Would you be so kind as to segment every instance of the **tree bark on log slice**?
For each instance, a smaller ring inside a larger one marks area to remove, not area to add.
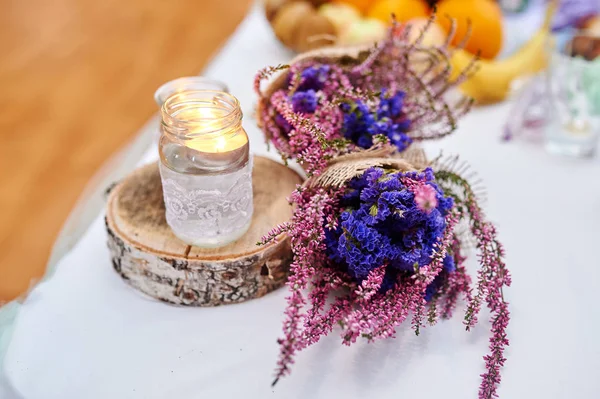
[[[141,167],[113,188],[108,199],[106,221],[109,248],[114,268],[126,282],[151,297],[174,304],[196,306],[212,306],[240,302],[265,295],[284,284],[292,256],[288,237],[283,235],[274,243],[260,247],[256,245],[260,238],[278,224],[288,221],[293,213],[287,198],[302,180],[297,173],[281,164],[263,157],[255,156],[253,171],[254,214],[249,231],[240,239],[224,247],[207,249],[189,246],[174,235],[166,222],[162,187],[157,163]]]

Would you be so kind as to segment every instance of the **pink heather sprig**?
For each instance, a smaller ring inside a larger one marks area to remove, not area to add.
[[[276,375],[272,385],[275,385],[281,377],[290,373],[290,367],[294,362],[294,356],[297,351],[302,350],[305,346],[301,334],[300,324],[302,320],[301,310],[306,302],[300,290],[295,290],[286,298],[287,306],[284,315],[283,329],[284,337],[279,339],[280,351],[279,357],[277,364]]]
[[[468,331],[476,324],[482,302],[485,301],[492,315],[492,335],[490,339],[490,353],[484,357],[486,365],[486,372],[482,375],[482,381],[479,392],[479,399],[497,398],[497,388],[501,380],[500,370],[506,360],[504,353],[505,347],[509,345],[506,330],[510,316],[507,303],[504,299],[502,287],[511,285],[511,278],[503,260],[504,250],[496,235],[496,229],[490,222],[486,221],[483,213],[477,202],[476,197],[469,183],[462,177],[450,170],[436,171],[436,179],[441,182],[446,194],[453,193],[457,207],[467,215],[470,223],[471,231],[477,242],[478,256],[481,267],[478,273],[478,279],[476,293],[469,300],[464,322]]]
[[[329,145],[328,141],[334,134],[334,129],[338,129],[340,122],[339,110],[321,118],[321,113],[316,113],[308,117],[302,114],[294,113],[292,105],[286,94],[282,91],[278,91],[272,96],[271,101],[275,109],[293,128],[287,137],[287,141],[280,143],[276,139],[274,142],[279,151],[286,157],[296,157],[300,163],[304,165],[309,175],[317,173],[325,168],[329,159],[335,154],[335,148]],[[288,153],[283,150],[287,149]]]
[[[361,335],[371,341],[380,338],[395,337],[395,328],[406,319],[409,312],[413,306],[412,303],[413,297],[412,293],[418,289],[415,285],[413,280],[407,280],[398,285],[396,289],[390,290],[384,294],[375,296],[369,301],[364,301],[356,303],[351,311],[344,316],[341,323],[342,327],[341,336],[344,344],[349,345],[355,342]]]
[[[383,265],[371,271],[365,280],[362,281],[362,282],[354,292],[358,300],[363,301],[368,301],[377,293],[381,286],[383,279],[385,275],[385,270],[387,265]]]
[[[297,259],[295,259],[296,268],[291,268],[291,272],[296,276],[303,275],[302,281],[296,281],[299,285],[288,283],[293,289],[300,288],[305,288],[310,278],[315,272],[315,262],[323,262],[325,258],[325,246],[324,241],[325,237],[324,226],[328,214],[333,213],[336,201],[329,193],[322,189],[316,190],[308,190],[303,188],[299,188],[290,196],[290,201],[298,207],[292,218],[291,227],[288,232],[292,246],[298,250],[295,253]],[[311,274],[306,274],[307,269]]]
[[[354,85],[344,68],[338,65],[334,64],[329,64],[330,71],[329,75],[329,79],[326,81],[322,91],[326,94],[328,98],[332,98],[341,94],[339,93],[350,93],[357,88],[355,84]],[[313,61],[309,61],[309,65],[314,65],[315,63]]]
[[[291,96],[295,93],[302,82],[301,72],[304,68],[301,62],[297,62],[299,63],[294,63],[290,65],[289,72],[289,83],[287,89],[287,94]]]
[[[305,339],[308,345],[316,344],[320,339],[320,338],[332,332],[335,325],[340,323],[343,318],[346,314],[350,313],[354,305],[352,298],[353,297],[341,296],[336,298],[329,308],[321,312],[316,312],[312,314],[312,318],[305,323],[306,328],[304,332]],[[327,292],[331,293],[332,289]]]
[[[466,302],[469,303],[472,301],[471,292],[471,278],[466,272],[464,264],[466,257],[462,256],[461,251],[461,244],[457,236],[455,234],[451,247],[452,256],[453,256],[456,268],[455,272],[449,275],[447,283],[447,293],[442,314],[442,318],[449,319],[452,315],[457,303],[460,293],[464,293]]]
[[[439,315],[437,305],[439,299],[439,295],[437,294],[433,296],[428,305],[427,319],[430,326],[434,326],[437,322],[439,318]]]
[[[325,144],[328,136],[327,132],[323,130],[319,123],[310,119],[299,113],[295,113],[291,102],[285,93],[281,91],[277,91],[272,97],[272,101],[276,111],[278,111],[292,126],[297,131],[306,132],[310,134],[312,138],[322,145]]]
[[[325,269],[320,268],[317,272],[313,279],[313,286],[309,294],[309,298],[311,303],[311,307],[308,311],[305,320],[305,335],[310,345],[316,342],[314,338],[318,339],[321,334],[316,334],[314,330],[330,324],[323,321],[323,317],[327,319],[332,319],[331,309],[323,316],[322,313],[325,307],[328,296],[333,291],[341,288],[352,287],[352,284],[346,279],[341,278],[340,274],[333,270]],[[333,324],[329,325],[332,328]]]
[[[314,283],[309,295],[309,299],[311,306],[307,313],[304,324],[305,331],[312,328],[320,312],[322,312],[325,307],[330,291],[333,285],[331,276],[326,276],[324,271],[317,271],[323,274],[314,282]]]
[[[381,54],[386,48],[385,43],[384,45],[376,43],[367,58],[361,63],[353,67],[350,72],[353,75],[366,75],[370,74],[371,70],[372,70],[373,66]]]
[[[291,150],[288,137],[284,135],[280,128],[276,125],[274,111],[273,109],[262,108],[262,113],[258,117],[265,133],[265,139],[268,147],[269,147],[271,140],[283,159],[287,164],[287,159],[290,158],[290,154],[294,154]]]
[[[302,310],[306,302],[303,291],[317,271],[315,266],[324,262],[324,224],[326,220],[326,215],[332,212],[336,201],[323,190],[309,192],[299,187],[289,199],[298,207],[292,218],[291,227],[287,231],[295,255],[290,267],[290,272],[287,283],[291,293],[286,299],[287,305],[283,327],[284,337],[278,341],[280,345],[280,355],[277,366],[274,384],[283,376],[289,373],[294,354],[298,351],[303,349],[307,344],[302,334],[302,325],[304,316]],[[274,233],[267,235],[272,237]]]
[[[478,287],[484,293],[487,306],[492,314],[492,336],[490,340],[490,354],[484,357],[487,371],[481,375],[483,379],[479,394],[480,398],[493,398],[498,396],[496,390],[501,380],[500,369],[505,364],[504,350],[509,344],[506,333],[509,317],[508,307],[503,297],[503,285],[510,286],[510,277],[502,259],[504,251],[501,244],[497,241],[495,227],[489,223],[482,220],[479,211],[479,207],[471,205],[471,218],[478,218],[478,223],[473,223],[472,231],[478,241],[479,257],[481,264],[488,267],[482,267]],[[472,312],[476,317],[478,309],[474,308]],[[469,322],[467,319],[467,327]]]
[[[415,281],[415,284],[418,288],[413,298],[414,303],[412,325],[416,335],[419,335],[421,326],[423,326],[423,321],[426,303],[424,295],[427,287],[443,269],[443,261],[447,254],[452,241],[455,227],[459,219],[459,215],[456,211],[452,211],[446,218],[446,228],[443,237],[435,246],[434,252],[431,257],[432,261],[428,265],[418,269],[412,277]],[[437,311],[435,318],[429,317],[429,323],[434,325],[437,318]]]
[[[411,279],[401,279],[395,289],[390,290],[384,295],[377,296],[376,298],[364,306],[360,316],[365,319],[365,325],[371,329],[361,332],[356,330],[351,332],[357,336],[360,333],[371,342],[376,339],[395,338],[396,328],[408,318],[409,313],[414,307],[414,298],[421,292],[420,287],[415,286],[415,280]],[[359,316],[357,312],[354,317]]]
[[[490,354],[484,356],[487,372],[481,375],[482,381],[479,392],[479,398],[498,398],[497,388],[501,381],[501,376],[500,371],[506,360],[504,353],[505,347],[509,345],[509,341],[507,337],[506,330],[509,320],[508,304],[505,302],[500,302],[494,310],[495,315],[492,319],[492,336],[490,339]]]
[[[413,307],[413,316],[411,322],[412,328],[417,336],[420,334],[421,327],[424,327],[423,320],[425,311],[426,303],[425,298],[417,294],[424,291],[424,285],[420,284],[415,284],[418,288],[413,291],[413,295],[412,300],[414,304]]]
[[[262,99],[263,95],[261,88],[261,83],[266,80],[272,77],[276,73],[290,68],[290,66],[285,64],[280,64],[276,66],[268,66],[259,70],[255,76],[254,81],[253,87],[256,94]]]
[[[258,241],[257,245],[261,246],[277,240],[280,235],[288,232],[291,228],[291,224],[289,222],[285,222],[278,225],[274,228],[268,233],[266,235],[262,236],[260,241]]]

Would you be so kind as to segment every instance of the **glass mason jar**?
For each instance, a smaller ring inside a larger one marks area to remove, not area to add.
[[[165,83],[157,89],[154,95],[155,102],[161,107],[168,97],[176,93],[186,91],[209,90],[213,90],[223,92],[230,92],[226,84],[220,81],[201,76],[191,76],[189,77],[181,77]]]
[[[248,136],[242,126],[242,114],[238,100],[228,93],[208,90],[185,90],[173,93],[164,102],[161,108],[161,137],[159,141],[160,168],[166,211],[167,222],[177,237],[188,244],[201,247],[220,247],[237,240],[249,229],[253,211],[252,172],[252,161],[249,152]]]
[[[189,77],[182,77],[166,82],[157,89],[154,94],[154,99],[159,108],[163,105],[167,98],[174,94],[186,91],[192,91],[209,90],[229,93],[227,85],[220,81],[201,76],[191,76]],[[160,139],[161,132],[157,130],[154,139],[157,143]]]
[[[550,108],[548,113],[549,117],[545,137],[546,149],[551,152],[580,157],[592,156],[596,149],[600,124],[600,108],[598,92],[600,92],[600,60],[590,61],[580,57],[572,57],[570,45],[565,46],[558,46],[551,51],[549,67],[547,71],[547,90]]]

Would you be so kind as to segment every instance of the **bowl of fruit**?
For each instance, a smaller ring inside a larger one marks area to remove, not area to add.
[[[330,45],[345,46],[368,44],[382,40],[386,35],[387,29],[392,23],[392,14],[399,23],[411,23],[423,25],[432,13],[431,3],[425,0],[264,0],[265,14],[278,40],[286,46],[296,52],[303,52]],[[434,27],[429,34],[434,42],[443,42],[446,37],[442,27]]]
[[[485,59],[494,59],[502,47],[502,16],[500,8],[495,0],[263,0],[266,17],[279,41],[294,51],[303,52],[317,48],[332,45],[340,46],[370,44],[384,38],[393,18],[404,25],[414,25],[413,34],[417,35],[437,8],[438,17],[434,26],[428,29],[425,44],[439,45],[444,42],[448,34],[453,33],[452,44],[456,45],[463,40],[464,49],[473,54],[477,54]],[[454,20],[454,30],[450,30]],[[468,40],[464,40],[469,34]]]
[[[401,30],[408,27],[408,38],[415,38],[425,32],[418,45],[425,47],[445,48],[453,71],[464,71],[474,58],[478,58],[477,67],[463,81],[459,89],[480,104],[502,101],[510,95],[513,81],[522,77],[536,74],[547,66],[545,51],[550,34],[551,23],[559,0],[548,0],[544,22],[530,39],[513,53],[499,57],[504,47],[505,28],[502,10],[497,0],[263,0],[266,17],[279,41],[295,52],[302,53],[324,47],[360,47],[382,41],[395,19]]]

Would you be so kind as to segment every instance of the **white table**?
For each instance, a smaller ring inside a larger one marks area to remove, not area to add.
[[[474,332],[465,333],[460,315],[426,330],[417,338],[406,325],[398,329],[398,339],[371,344],[361,342],[349,348],[343,346],[335,333],[299,355],[291,376],[281,380],[275,388],[269,387],[278,351],[276,340],[280,334],[286,289],[246,303],[215,308],[177,308],[145,298],[125,284],[113,270],[106,247],[103,214],[99,216],[72,251],[61,260],[53,277],[37,287],[22,306],[4,361],[5,381],[25,399],[136,398],[409,398],[476,398],[490,328],[485,316]],[[500,392],[501,398],[597,398],[600,387],[600,312],[597,305],[600,291],[600,258],[595,251],[600,245],[600,161],[556,158],[545,153],[540,147],[518,142],[501,144],[498,137],[509,110],[507,104],[477,109],[463,121],[456,135],[427,147],[433,153],[443,146],[446,153],[460,153],[484,179],[489,199],[485,207],[507,249],[507,263],[513,274],[513,286],[505,292],[513,316],[508,330],[511,343]],[[290,55],[275,42],[262,16],[255,8],[205,73],[227,82],[246,110],[245,125],[251,137],[252,152],[267,154],[262,138],[249,113],[253,105],[252,81],[256,69],[288,60]],[[156,158],[152,150],[145,159]]]

